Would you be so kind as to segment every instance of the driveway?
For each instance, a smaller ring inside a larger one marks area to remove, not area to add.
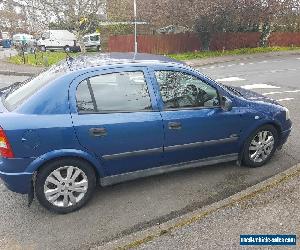
[[[298,83],[300,76],[300,55],[290,54],[266,58],[256,57],[235,62],[220,63],[200,68],[199,70],[220,81],[233,86],[243,86],[264,94],[278,100],[290,109],[294,128],[288,143],[266,166],[256,169],[250,169],[243,167],[239,167],[232,163],[206,167],[173,173],[142,179],[105,188],[98,188],[92,201],[80,211],[66,215],[51,214],[40,206],[35,200],[29,209],[26,203],[27,197],[8,191],[0,181],[0,249],[9,247],[13,249],[18,247],[38,249],[86,249],[97,245],[102,242],[111,240],[138,230],[160,223],[216,201],[220,200],[287,169],[300,161],[300,142],[296,135],[300,133],[300,114],[298,104],[300,107],[300,87]]]

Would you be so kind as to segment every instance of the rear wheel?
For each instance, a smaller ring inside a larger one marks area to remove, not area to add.
[[[71,158],[69,159],[61,159],[45,165],[38,173],[35,185],[36,195],[40,203],[49,210],[58,213],[68,213],[79,209],[86,204],[91,197],[96,185],[96,178],[94,170],[87,162],[80,160]]]
[[[46,47],[45,46],[41,46],[40,49],[42,52],[46,52]]]
[[[66,52],[70,52],[71,50],[69,46],[68,45],[64,47],[64,51]]]
[[[271,125],[265,125],[254,132],[248,139],[246,143],[243,158],[243,163],[250,167],[259,167],[263,165],[270,160],[274,153],[278,142],[278,133],[276,129]]]

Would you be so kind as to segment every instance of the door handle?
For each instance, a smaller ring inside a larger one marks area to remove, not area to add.
[[[90,135],[96,137],[102,137],[107,135],[107,130],[104,128],[91,128],[89,131]]]
[[[168,124],[168,128],[171,130],[179,130],[183,127],[182,126],[180,122],[169,122]]]

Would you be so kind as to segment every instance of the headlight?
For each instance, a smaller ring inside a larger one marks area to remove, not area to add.
[[[290,114],[289,110],[285,107],[284,108],[286,119],[286,120],[290,120]]]

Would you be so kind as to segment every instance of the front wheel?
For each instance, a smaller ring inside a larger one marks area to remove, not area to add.
[[[96,185],[96,176],[93,168],[87,162],[77,159],[69,158],[71,159],[61,159],[45,165],[42,169],[38,171],[35,187],[36,196],[41,204],[42,205],[49,210],[54,212],[63,214],[72,212],[79,209],[86,204],[91,197]]]
[[[42,52],[46,52],[46,47],[45,46],[41,46],[40,49]]]
[[[246,142],[244,151],[243,156],[243,163],[248,166],[253,168],[262,166],[269,161],[275,152],[278,141],[278,133],[275,127],[271,125],[266,125],[259,128],[250,136]]]

